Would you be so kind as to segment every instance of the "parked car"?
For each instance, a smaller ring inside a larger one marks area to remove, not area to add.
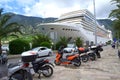
[[[50,49],[46,47],[38,47],[34,48],[30,51],[34,51],[40,56],[51,56],[53,53],[54,52]]]
[[[8,45],[2,45],[1,47],[2,51],[9,51],[9,49]]]
[[[71,44],[69,44],[69,46],[68,44],[66,48],[64,48],[64,53],[68,53],[77,52],[77,47],[75,45]]]

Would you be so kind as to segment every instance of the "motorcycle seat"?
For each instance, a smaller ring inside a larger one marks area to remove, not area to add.
[[[68,60],[66,59],[59,59],[63,62],[68,62]]]
[[[67,55],[66,58],[71,57],[69,56],[74,56],[76,54],[71,54],[73,55]]]
[[[44,60],[45,59],[40,59],[35,61],[31,62],[34,64],[40,63],[38,62],[43,62]]]
[[[19,65],[18,63],[10,63],[9,65],[8,63],[8,68],[12,68],[16,66],[20,66]]]

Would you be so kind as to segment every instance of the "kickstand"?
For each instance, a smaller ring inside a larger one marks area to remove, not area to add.
[[[40,72],[38,78],[41,80],[41,74]]]

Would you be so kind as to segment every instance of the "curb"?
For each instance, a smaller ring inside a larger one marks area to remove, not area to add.
[[[8,59],[20,58],[22,56],[20,55],[8,55]]]
[[[20,58],[21,56],[21,54],[17,55],[8,55],[8,59]],[[57,51],[53,51],[54,55]]]

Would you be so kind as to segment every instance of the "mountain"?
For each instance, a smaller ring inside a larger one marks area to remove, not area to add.
[[[113,26],[113,21],[109,19],[97,19],[97,21],[101,26],[104,25],[106,29],[108,29],[112,31],[113,32],[114,31]]]
[[[14,16],[9,20],[9,22],[7,23],[14,22],[18,22],[18,23],[23,25],[24,27],[25,28],[21,28],[22,32],[27,33],[25,34],[29,34],[34,33],[39,31],[38,28],[38,26],[37,25],[41,23],[48,23],[53,22],[58,18],[51,18],[53,17],[47,18],[36,17],[30,16],[25,16],[17,14],[11,13],[6,13]]]
[[[28,32],[30,33],[37,30],[38,29],[37,25],[41,23],[48,23],[53,22],[58,18],[49,17],[51,18],[43,18],[39,17],[25,16],[17,14],[10,13],[8,14],[13,14],[14,15],[10,20],[9,22],[17,22],[24,25],[24,29],[25,27],[26,29],[22,31],[29,33]],[[106,29],[108,29],[112,31],[114,31],[112,25],[113,21],[109,19],[97,19],[97,20],[100,25],[104,25]]]
[[[40,23],[47,23],[54,22],[54,20],[58,19],[56,18],[51,18],[53,17],[49,18],[44,18],[38,17],[26,16],[15,14],[11,19],[10,21],[13,22],[17,22],[24,25],[25,26],[32,26],[33,27]]]

